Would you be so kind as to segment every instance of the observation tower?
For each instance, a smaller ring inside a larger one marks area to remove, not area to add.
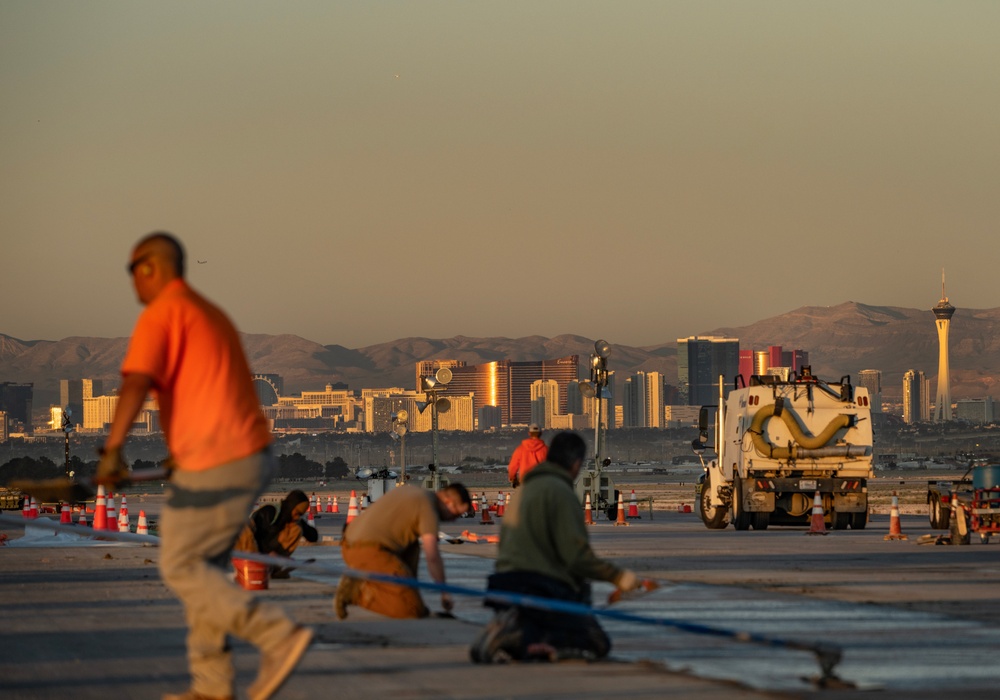
[[[937,386],[935,421],[944,422],[952,420],[952,408],[950,388],[949,352],[948,348],[950,321],[956,310],[950,303],[945,293],[944,273],[942,270],[942,298],[932,310],[936,318],[936,324],[939,342],[939,364]]]

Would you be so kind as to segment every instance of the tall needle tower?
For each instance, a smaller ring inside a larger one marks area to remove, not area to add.
[[[950,388],[949,354],[948,345],[950,321],[956,310],[950,303],[945,293],[945,278],[944,273],[942,269],[942,298],[932,310],[936,318],[936,324],[939,342],[939,365],[937,385],[936,408],[936,421],[943,422],[952,420],[952,414]]]

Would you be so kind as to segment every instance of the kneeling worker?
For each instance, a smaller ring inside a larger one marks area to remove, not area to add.
[[[302,519],[309,509],[309,498],[302,490],[293,490],[281,501],[279,509],[272,505],[262,506],[251,515],[235,546],[235,551],[246,551],[290,557],[297,548],[301,538],[314,544],[318,539],[318,531]],[[271,578],[288,578],[290,569],[271,566]]]
[[[581,468],[587,446],[580,436],[571,432],[561,432],[551,440],[546,461],[530,471],[508,505],[502,522],[496,572],[488,578],[488,590],[534,596],[591,605],[589,580],[612,581],[620,590],[632,590],[640,585],[636,574],[598,557],[591,548],[580,502],[572,485]],[[488,599],[486,605],[497,609],[497,614],[472,644],[469,654],[474,662],[487,663],[511,660],[556,660],[564,658],[602,659],[610,650],[610,640],[593,616],[551,612],[535,608],[511,606]]]
[[[400,486],[384,494],[345,528],[341,544],[343,559],[348,566],[359,570],[407,578],[417,578],[420,548],[424,551],[430,576],[437,583],[445,583],[444,565],[438,547],[439,521],[452,521],[471,510],[471,500],[467,489],[462,484],[452,484],[435,492],[411,485]],[[429,612],[417,589],[402,585],[359,579],[343,575],[338,586],[334,603],[338,619],[347,618],[347,605],[357,605],[386,616],[396,618],[417,618],[429,616]],[[453,604],[449,594],[441,593],[441,605],[446,612],[451,610]]]

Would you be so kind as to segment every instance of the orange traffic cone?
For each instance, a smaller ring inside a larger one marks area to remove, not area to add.
[[[332,509],[330,512],[337,514],[341,513],[340,512],[339,507],[339,502],[338,498],[335,494],[332,498]]]
[[[68,504],[64,502],[61,507],[60,516],[60,524],[72,524],[70,508]]]
[[[108,530],[108,514],[105,493],[103,485],[99,485],[97,495],[93,521],[92,526],[94,530]]]
[[[356,492],[352,489],[350,497],[347,515],[347,523],[351,522],[359,515],[358,506],[358,502]]]
[[[626,521],[624,501],[623,495],[619,491],[618,498],[618,502],[617,519],[614,526],[628,526],[631,524]]]
[[[333,513],[332,496],[328,495],[327,501],[326,510],[325,512],[329,513]]]
[[[814,504],[812,512],[810,530],[805,534],[812,535],[827,535],[828,533],[825,525],[823,505],[821,496],[819,491],[815,491]]]
[[[125,533],[130,532],[130,525],[129,516],[127,510],[122,510],[119,512],[118,525],[118,532]]]
[[[496,513],[498,517],[503,517],[504,513],[505,513],[506,499],[505,495],[501,492],[498,496]]]
[[[889,533],[882,539],[887,540],[906,540],[909,538],[901,532],[901,527],[898,506],[898,498],[895,492],[893,494],[890,515],[890,528]]]
[[[37,501],[33,495],[30,500],[29,509],[29,513],[28,515],[29,519],[37,519],[39,512]]]
[[[481,506],[480,510],[482,515],[481,524],[495,524],[490,515],[488,502],[486,501],[485,494],[483,494]]]
[[[145,512],[144,510],[140,510],[138,519],[137,523],[136,534],[148,535],[148,524]]]
[[[588,525],[594,525],[592,510],[592,506],[590,494],[588,490],[585,495],[585,504],[584,508],[585,524]]]
[[[26,495],[24,499],[22,510],[22,518],[26,519],[30,518],[30,498]]]
[[[311,511],[308,514],[307,520],[307,524],[315,529],[316,526],[315,523],[314,517]]]
[[[80,511],[80,516],[77,524],[82,527],[88,527],[88,523],[86,513],[86,509],[82,508]]]
[[[630,519],[637,519],[641,517],[639,514],[635,491],[634,492],[634,488],[631,492],[631,497],[627,517]]]
[[[117,531],[118,527],[118,517],[115,505],[113,491],[107,495],[106,503],[107,515],[107,525],[106,529],[110,531]]]
[[[315,495],[315,504],[313,508],[310,513],[315,519],[321,518],[323,510],[321,506],[321,500],[319,495]]]

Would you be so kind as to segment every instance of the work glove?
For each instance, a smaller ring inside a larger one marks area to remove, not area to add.
[[[624,569],[615,582],[616,587],[621,591],[631,591],[637,589],[642,583],[633,570]]]
[[[103,448],[99,450],[100,457],[94,479],[95,484],[113,488],[129,479],[129,467],[125,461],[120,447],[112,448]]]

